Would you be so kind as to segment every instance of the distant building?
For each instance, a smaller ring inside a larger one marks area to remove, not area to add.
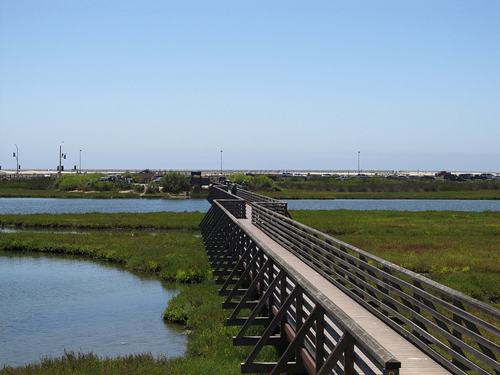
[[[156,174],[152,171],[148,169],[139,172],[139,183],[141,184],[145,184],[151,181],[155,175]]]

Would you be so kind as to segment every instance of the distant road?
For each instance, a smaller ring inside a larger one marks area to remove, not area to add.
[[[282,173],[319,175],[323,174],[342,175],[357,175],[359,170],[290,170],[221,170],[206,170],[202,170],[154,169],[153,172],[160,175],[174,171],[190,175],[192,171],[197,171],[206,176],[214,176],[236,174],[240,173],[245,174],[247,173],[259,175],[281,175]],[[384,176],[393,174],[406,175],[434,175],[438,170],[431,171],[415,170],[360,170],[359,173],[371,176]],[[95,173],[114,174],[139,173],[144,169],[83,169],[81,173]],[[28,175],[57,175],[59,171],[46,169],[34,169],[30,170],[21,170],[20,174],[25,176]],[[450,170],[449,172],[454,174],[461,173],[479,174],[492,171],[464,171]],[[0,171],[0,176],[4,174],[9,175],[16,174],[16,169],[5,169]],[[62,171],[63,174],[73,174],[77,172],[74,169]]]

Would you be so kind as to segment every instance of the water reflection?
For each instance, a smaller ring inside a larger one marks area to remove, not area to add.
[[[45,356],[60,357],[65,351],[93,351],[96,355],[113,357],[135,353],[150,352],[154,355],[163,354],[173,356],[184,355],[186,336],[182,327],[165,322],[161,317],[169,299],[178,293],[179,285],[161,282],[155,275],[132,273],[115,264],[90,261],[75,257],[33,254],[25,255],[0,252],[0,366],[9,365],[16,366],[34,362]]]

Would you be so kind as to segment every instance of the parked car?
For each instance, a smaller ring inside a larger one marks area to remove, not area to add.
[[[446,174],[450,174],[450,173],[446,171],[442,171],[435,174],[436,177],[445,176]]]
[[[446,180],[453,181],[466,181],[469,180],[460,176],[458,176],[454,174],[447,174],[442,177]]]
[[[457,176],[454,174],[448,173],[444,175],[443,176],[443,177],[445,180],[454,181],[456,180]]]
[[[483,173],[480,175],[484,178],[482,179],[492,179],[493,177],[494,176],[490,173]]]

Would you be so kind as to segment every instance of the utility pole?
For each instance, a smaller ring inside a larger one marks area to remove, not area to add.
[[[223,172],[223,150],[221,150],[221,172],[220,172],[222,176]]]
[[[358,151],[358,177],[360,174],[360,151]]]
[[[18,180],[19,178],[19,172],[20,172],[18,156],[19,152],[18,154],[18,147],[16,143],[15,145],[16,149],[16,153],[13,154],[13,157],[16,157],[16,173]]]
[[[79,166],[79,174],[81,174],[81,154],[82,150],[80,150]]]
[[[62,160],[63,158],[66,159],[66,154],[63,154],[62,151],[62,143],[64,143],[64,141],[62,141],[60,146],[59,159],[59,166],[58,175],[61,176],[62,172]]]

